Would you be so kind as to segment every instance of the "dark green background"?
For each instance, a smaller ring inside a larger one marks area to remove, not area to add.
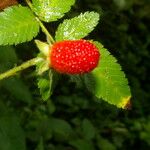
[[[77,86],[71,82],[68,77],[64,76],[59,80],[51,99],[46,102],[43,102],[36,84],[36,77],[33,71],[34,68],[27,69],[17,76],[0,82],[0,150],[58,150],[135,150],[150,150],[150,87],[148,73],[148,68],[150,68],[150,56],[149,52],[150,46],[150,0],[78,0],[73,8],[71,12],[67,13],[65,18],[69,18],[79,14],[81,12],[93,10],[101,14],[101,19],[99,24],[91,34],[86,38],[98,40],[105,45],[105,46],[118,60],[126,74],[130,84],[132,93],[132,110],[122,110],[97,99],[89,93],[85,86],[80,84]],[[0,71],[4,71],[28,59],[35,57],[38,52],[33,42],[26,43],[11,47],[0,47]],[[47,26],[53,34],[59,22],[57,22]],[[44,35],[40,34],[37,38],[44,40]],[[59,21],[62,22],[63,18]]]

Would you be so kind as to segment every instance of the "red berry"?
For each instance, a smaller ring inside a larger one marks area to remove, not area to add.
[[[50,60],[51,62],[51,67],[57,71],[61,73],[70,74],[80,74],[87,73],[91,71],[98,65],[100,54],[98,50],[94,44],[86,40],[82,40],[82,39],[80,40],[68,40],[55,43],[51,48]]]

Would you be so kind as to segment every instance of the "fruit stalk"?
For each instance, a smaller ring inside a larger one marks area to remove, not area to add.
[[[43,61],[43,59],[38,57],[36,58],[34,58],[24,63],[19,66],[13,68],[1,74],[0,75],[0,80],[5,79],[3,78],[8,78],[9,77],[17,74],[18,72],[30,67],[35,65],[41,61]]]

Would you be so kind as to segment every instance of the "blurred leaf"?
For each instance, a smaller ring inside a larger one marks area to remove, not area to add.
[[[144,131],[143,129],[140,133],[140,139],[145,140],[143,141],[147,142],[147,143],[150,147],[150,122],[148,119],[148,123],[147,121],[144,125],[143,123]]]
[[[84,119],[82,123],[82,127],[84,136],[85,139],[90,140],[94,138],[95,136],[95,132],[96,134],[95,128],[91,122],[90,120],[86,119]]]
[[[44,150],[44,147],[43,138],[41,138],[36,149],[37,150]]]
[[[2,99],[0,97],[0,117],[4,116],[5,115],[9,114],[9,108],[5,105],[7,104],[3,103]]]
[[[121,66],[118,64],[116,59],[111,55],[110,54],[107,49],[103,48],[103,47],[100,43],[96,42],[95,43],[98,48],[99,48],[101,56],[99,63],[99,66],[94,70],[92,72],[93,77],[95,81],[95,90],[94,94],[99,98],[101,98],[111,104],[115,105],[120,108],[126,108],[128,105],[130,101],[131,96],[130,89],[128,85],[128,82],[123,71],[121,71]]]
[[[97,143],[100,150],[117,150],[117,148],[110,142],[108,140],[98,136],[97,139]]]
[[[34,36],[35,37],[38,34],[39,30],[39,25],[34,16],[32,12],[28,7],[24,7],[20,5],[18,6],[14,6],[7,8],[2,12],[0,14],[0,45],[15,44],[21,43],[32,40]]]
[[[13,66],[17,63],[18,59],[17,56],[15,52],[15,49],[12,47],[4,46],[6,47],[0,47],[0,73],[2,73],[8,70],[13,67],[15,67]],[[0,81],[0,88],[2,87],[2,83],[5,81]]]
[[[52,131],[53,131],[50,120],[48,119],[42,119],[44,120],[40,120],[38,125],[37,126],[37,131],[36,131],[38,135],[43,137],[43,140],[48,140],[52,138]]]
[[[88,73],[89,74],[84,74],[82,77],[84,83],[87,89],[88,90],[94,92],[94,88],[95,82],[93,78],[92,74]]]
[[[52,131],[50,127],[49,129],[49,124],[47,120],[48,119],[39,119],[41,120],[37,119],[31,119],[28,123],[27,125],[26,123],[26,129],[27,127],[26,132],[27,130],[26,135],[26,136],[30,141],[39,142],[39,141],[41,138],[42,136],[43,140],[47,140],[51,139],[52,135]]]
[[[54,140],[60,141],[69,140],[70,136],[72,135],[73,131],[69,123],[61,119],[53,118],[46,118],[44,119],[45,118],[38,120],[33,120],[29,123],[28,128],[30,129],[28,133],[27,133],[29,138],[34,141],[35,141],[41,137],[43,137],[43,140],[50,140],[52,137],[56,139]]]
[[[16,77],[13,77],[5,80],[3,80],[2,84],[3,88],[4,88],[10,92],[17,100],[22,100],[20,101],[27,102],[29,104],[31,104],[32,100],[33,101],[31,93],[29,89],[21,79]]]
[[[48,100],[47,103],[47,108],[49,113],[52,114],[55,112],[56,108],[53,102],[51,101],[53,100]]]
[[[72,141],[71,140],[70,145],[71,145],[77,149],[78,150],[94,150],[94,148],[93,144],[89,141],[84,140],[80,139]]]
[[[23,102],[31,103],[32,101],[32,97],[31,93],[28,88],[25,84],[21,79],[16,77],[12,77],[2,81],[0,81],[0,84],[1,88],[5,88],[8,91],[18,100],[25,101]],[[12,47],[4,46],[6,47],[0,47],[0,72],[2,72],[6,71],[15,65],[18,61],[17,54],[16,56],[15,49]]]
[[[126,4],[126,0],[113,0],[116,5],[117,5],[119,9],[121,9],[125,8]]]
[[[113,0],[117,7],[121,10],[127,10],[133,5],[134,1],[132,0]]]
[[[51,127],[54,133],[54,135],[57,139],[58,141],[58,139],[61,140],[69,140],[70,135],[74,132],[73,131],[69,123],[68,123],[64,120],[61,119],[51,118],[49,121]]]
[[[98,23],[99,19],[99,14],[95,12],[85,12],[84,14],[82,13],[78,16],[71,19],[69,19],[65,20],[62,24],[60,24],[56,32],[56,37],[55,35],[56,41],[71,40],[79,39],[83,38],[89,34],[95,27]]]
[[[77,87],[82,87],[82,85],[83,83],[80,75],[72,75],[68,76],[70,77],[70,82],[71,82],[75,83]]]
[[[32,0],[33,4],[33,7],[35,12],[39,17],[42,20],[46,22],[56,21],[57,20],[63,17],[65,13],[69,11],[71,8],[71,7],[75,2],[75,0],[64,0],[66,1],[58,0]]]
[[[20,128],[19,122],[17,118],[12,116],[2,116],[4,117],[0,117],[0,149],[3,150],[23,150],[27,149],[25,147],[25,138],[24,133],[21,127]]]
[[[3,65],[4,63],[10,65],[10,68],[13,64],[14,66],[16,62],[17,64],[18,59],[14,48],[10,46],[0,46],[0,66],[2,62]]]

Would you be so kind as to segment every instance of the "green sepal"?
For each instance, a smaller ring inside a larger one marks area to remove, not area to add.
[[[51,68],[50,70],[46,72],[41,76],[38,77],[38,88],[40,89],[40,93],[42,97],[43,100],[45,101],[49,99],[52,94],[52,90],[53,76],[53,71]]]
[[[48,43],[40,41],[41,40],[35,40],[36,45],[42,54],[47,57],[49,55],[50,51],[50,45]]]

